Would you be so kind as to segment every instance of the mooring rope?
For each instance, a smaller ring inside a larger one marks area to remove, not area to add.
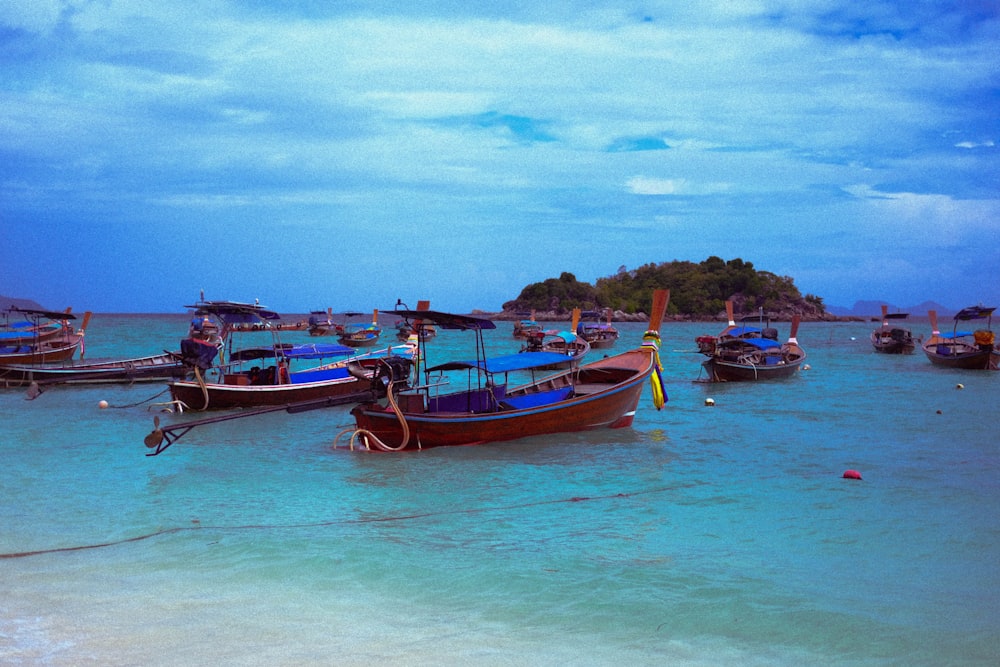
[[[294,524],[266,524],[231,526],[205,526],[201,525],[172,527],[137,536],[99,543],[8,553],[0,553],[0,559],[12,559],[60,553],[65,553],[105,548],[143,541],[165,535],[206,530],[239,532],[243,531],[315,528],[342,525],[356,525],[372,523],[402,522],[449,515],[472,514],[515,510],[554,504],[621,499],[676,490],[691,485],[675,485],[630,492],[593,496],[575,496],[566,498],[543,500],[503,506],[456,509],[401,515],[395,515],[357,519],[346,519]]]
[[[137,402],[129,404],[123,405],[108,405],[109,408],[119,409],[123,409],[132,408],[143,404],[151,401],[161,396],[169,391],[169,387],[156,394],[152,396]]]

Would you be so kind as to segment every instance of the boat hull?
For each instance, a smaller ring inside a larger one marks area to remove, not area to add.
[[[169,383],[170,392],[173,400],[181,402],[186,409],[197,410],[248,408],[281,405],[347,395],[367,390],[371,386],[369,381],[349,376],[331,380],[286,384],[251,385],[247,384],[200,383],[196,380],[173,381]]]
[[[951,353],[947,354],[940,354],[937,345],[925,345],[923,349],[929,361],[935,365],[947,368],[974,370],[998,370],[1000,366],[1000,351],[993,349],[980,349],[965,345],[960,348],[950,347]]]
[[[895,328],[891,329],[880,329],[873,332],[870,337],[873,348],[876,352],[886,354],[911,354],[915,351],[916,346],[911,333],[904,329]]]
[[[454,412],[427,412],[422,409],[413,410],[401,409],[409,434],[404,448],[404,431],[398,415],[391,407],[373,403],[358,406],[352,410],[358,428],[369,432],[393,450],[470,445],[507,441],[533,436],[607,428],[621,428],[631,426],[644,385],[653,370],[652,356],[647,349],[637,349],[581,367],[575,394],[570,398],[551,404],[535,407],[476,413]],[[587,383],[587,379],[598,379],[602,373],[618,381],[601,384]],[[568,373],[556,377],[565,378]]]
[[[779,364],[767,365],[742,364],[724,361],[714,357],[704,361],[703,366],[711,381],[719,382],[732,381],[759,381],[788,378],[795,374],[802,364],[802,359]]]
[[[0,353],[0,364],[7,365],[42,364],[68,361],[74,357],[82,342],[82,336],[74,336],[75,340],[68,342],[44,341],[36,345],[28,346],[23,349],[19,348],[13,348],[8,352]]]
[[[338,342],[344,345],[357,348],[375,346],[379,340],[379,336],[365,337],[357,337],[343,336],[338,338]]]
[[[911,343],[873,343],[873,348],[875,352],[886,354],[913,354],[915,350],[915,344]]]
[[[152,382],[184,377],[188,372],[186,368],[175,355],[164,354],[130,359],[112,360],[69,361],[59,364],[30,365],[0,364],[0,386],[11,387],[27,386],[34,382],[41,384],[128,384],[138,382]]]

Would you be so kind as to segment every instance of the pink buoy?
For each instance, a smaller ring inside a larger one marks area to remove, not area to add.
[[[848,479],[852,479],[861,480],[862,478],[861,474],[856,470],[851,469],[844,472],[843,474],[843,478]]]

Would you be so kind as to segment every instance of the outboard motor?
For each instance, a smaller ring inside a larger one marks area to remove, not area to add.
[[[212,367],[214,359],[218,353],[218,347],[192,338],[182,339],[180,346],[182,361],[187,366],[196,367],[204,371]]]
[[[412,364],[412,360],[399,356],[390,356],[380,360],[375,368],[367,368],[356,362],[348,363],[348,371],[351,376],[361,379],[367,379],[371,381],[371,390],[378,396],[385,396],[388,392],[388,384],[397,383],[399,389],[405,389],[408,385],[408,381]]]
[[[762,333],[762,337],[766,339],[775,340],[775,342],[778,338],[778,333],[776,329],[771,327],[763,329]]]
[[[401,383],[405,386],[408,382],[410,371],[412,364],[411,360],[400,356],[390,356],[381,360],[377,367],[373,381],[380,383],[386,387],[390,382]]]

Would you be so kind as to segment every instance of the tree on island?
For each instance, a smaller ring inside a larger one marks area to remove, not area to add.
[[[698,264],[688,261],[648,264],[633,270],[621,266],[615,275],[598,279],[595,285],[578,281],[572,273],[563,272],[560,276],[526,286],[516,299],[502,304],[505,312],[531,310],[564,314],[578,307],[584,310],[599,310],[607,308],[627,314],[643,312],[651,301],[653,289],[663,287],[670,288],[671,292],[668,314],[678,318],[714,318],[725,310],[725,300],[733,300],[736,312],[750,314],[762,309],[783,318],[797,313],[807,319],[820,319],[826,315],[822,298],[809,294],[802,296],[792,278],[758,270],[750,263],[738,258],[729,261],[713,256]]]

